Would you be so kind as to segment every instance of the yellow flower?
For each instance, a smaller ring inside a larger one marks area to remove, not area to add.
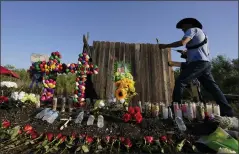
[[[132,92],[135,92],[135,88],[134,85],[130,84],[129,86],[129,90]]]
[[[125,99],[127,95],[127,93],[125,89],[120,88],[115,91],[115,95],[117,99],[118,100]]]

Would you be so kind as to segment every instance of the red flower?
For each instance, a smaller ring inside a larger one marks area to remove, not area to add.
[[[66,136],[62,136],[60,139],[60,143],[62,143],[66,140]]]
[[[80,134],[79,138],[80,136],[80,139],[84,139],[86,136],[86,134]]]
[[[128,138],[126,138],[124,142],[124,145],[128,148],[132,147],[132,143],[130,139]]]
[[[76,133],[74,131],[71,136],[71,140],[72,138],[74,140],[76,137]]]
[[[30,134],[32,139],[36,139],[38,136],[38,135],[35,131],[31,131],[31,133]]]
[[[62,137],[62,134],[60,132],[56,137],[57,141],[58,140]]]
[[[209,117],[209,113],[207,112],[205,112],[205,117],[209,118],[207,117]]]
[[[18,130],[18,134],[22,134],[22,130]]]
[[[145,136],[144,138],[146,142],[151,144],[153,141],[153,137],[151,136]]]
[[[161,139],[161,141],[166,142],[167,141],[167,137],[166,136],[162,136]]]
[[[141,112],[141,111],[140,107],[136,106],[134,109],[136,113]]]
[[[5,103],[9,101],[8,97],[5,97],[4,100]]]
[[[129,107],[128,109],[128,113],[132,115],[136,114],[135,113],[135,109],[133,107]]]
[[[117,138],[118,137],[115,136],[111,137],[112,142],[115,142]]]
[[[6,128],[10,127],[10,123],[11,125],[10,121],[6,120],[5,119],[2,123],[2,127],[5,128]]]
[[[93,142],[93,137],[87,136],[86,138],[86,142],[90,144],[91,143]]]
[[[106,143],[109,143],[110,141],[110,136],[106,136],[105,139],[106,139]]]
[[[123,137],[119,137],[120,142],[124,142],[125,140],[125,138]]]
[[[129,113],[125,113],[123,116],[124,123],[125,122],[127,122],[131,120],[131,115]]]
[[[27,124],[26,126],[25,124],[24,130],[25,132],[29,132],[33,130],[33,127],[31,125]]]
[[[52,141],[54,135],[52,133],[48,133],[46,134],[48,141]]]
[[[8,98],[9,97],[1,96],[0,97],[0,103],[5,103],[9,101]]]
[[[135,118],[137,123],[141,123],[143,118],[140,112],[138,112],[135,114]]]

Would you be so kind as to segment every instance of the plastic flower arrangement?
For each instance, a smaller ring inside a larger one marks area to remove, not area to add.
[[[16,101],[20,101],[24,103],[27,102],[35,103],[39,101],[39,99],[38,101],[35,95],[36,94],[29,93],[31,94],[26,93],[22,91],[20,93],[16,92],[14,92],[11,94],[11,98]]]
[[[115,64],[114,73],[114,80],[116,89],[115,91],[115,95],[116,99],[122,103],[124,103],[125,106],[128,106],[128,103],[131,101],[132,97],[136,95],[135,88],[135,83],[131,74],[131,69],[130,65],[122,62],[118,62]]]
[[[15,82],[7,81],[3,81],[0,83],[1,87],[14,88],[18,88],[17,84]]]

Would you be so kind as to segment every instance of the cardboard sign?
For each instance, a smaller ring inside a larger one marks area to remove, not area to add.
[[[49,60],[49,56],[48,55],[40,54],[32,53],[31,56],[31,61],[32,63],[40,61],[44,61],[48,62]]]

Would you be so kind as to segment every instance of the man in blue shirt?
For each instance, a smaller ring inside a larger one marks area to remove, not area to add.
[[[182,70],[180,74],[175,83],[173,94],[173,102],[181,103],[182,96],[184,87],[191,81],[196,78],[197,78],[206,90],[211,93],[215,100],[219,104],[222,116],[233,116],[233,111],[231,107],[228,103],[224,95],[215,81],[211,73],[211,64],[209,58],[209,50],[208,39],[202,30],[202,24],[197,20],[193,18],[185,18],[177,23],[176,28],[181,29],[185,33],[182,39],[176,42],[169,44],[159,44],[159,48],[163,49],[164,48],[174,48],[182,46],[186,46],[187,50],[183,52],[187,57],[187,61],[188,63],[186,68]]]

